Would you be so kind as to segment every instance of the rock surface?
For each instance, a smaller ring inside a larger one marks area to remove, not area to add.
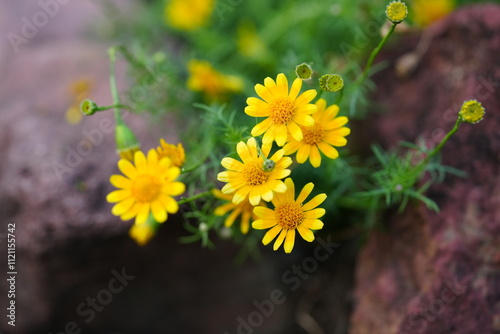
[[[387,148],[401,140],[413,142],[420,137],[430,145],[436,145],[455,122],[457,113],[463,101],[474,98],[482,102],[487,112],[484,120],[476,125],[462,124],[457,134],[448,142],[443,151],[443,163],[460,169],[468,173],[466,179],[448,175],[443,184],[434,185],[427,195],[437,202],[442,210],[437,214],[420,205],[411,206],[401,215],[391,214],[384,223],[388,231],[374,231],[359,256],[356,269],[355,307],[351,320],[350,334],[477,333],[500,333],[500,131],[500,57],[500,7],[495,5],[479,5],[461,9],[429,28],[427,33],[432,37],[430,46],[419,62],[418,67],[405,78],[398,77],[393,66],[376,75],[375,80],[378,87],[376,99],[387,107],[388,113],[374,118],[371,129],[377,132],[379,141]],[[420,36],[407,36],[393,43],[392,52],[386,52],[384,57],[391,61],[414,49]]]

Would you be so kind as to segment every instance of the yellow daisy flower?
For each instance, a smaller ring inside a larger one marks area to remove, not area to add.
[[[188,70],[190,74],[187,82],[187,86],[191,91],[204,93],[209,100],[222,100],[228,94],[240,92],[243,88],[243,81],[237,76],[226,75],[216,71],[208,61],[190,60],[188,64]]]
[[[206,24],[215,7],[215,0],[171,0],[167,2],[164,12],[164,18],[167,24],[179,30],[190,31],[194,31],[200,28]]]
[[[143,152],[137,151],[134,156],[134,162],[135,166],[129,161],[125,159],[119,160],[118,165],[119,169],[126,176],[120,175],[111,175],[110,180],[111,184],[120,189],[109,193],[106,198],[109,203],[116,203],[112,209],[112,214],[119,216],[123,220],[128,220],[135,217],[135,223],[140,224],[145,223],[151,211],[154,218],[157,222],[162,223],[167,220],[167,213],[176,213],[179,208],[177,203],[172,196],[176,196],[182,194],[185,190],[185,184],[175,181],[180,174],[180,168],[171,165],[170,159],[164,158],[158,161],[158,153],[152,148],[146,157]]]
[[[183,146],[179,142],[177,146],[170,144],[166,143],[163,139],[160,139],[160,145],[161,146],[157,147],[158,159],[160,160],[164,157],[169,158],[173,166],[181,168],[185,161],[185,152]]]
[[[261,199],[268,201],[272,200],[274,192],[281,193],[286,191],[286,187],[282,179],[290,175],[291,171],[287,169],[292,163],[291,157],[284,157],[284,149],[278,150],[271,158],[267,159],[271,146],[264,146],[262,150],[263,155],[259,155],[255,138],[249,138],[246,144],[242,141],[237,144],[237,152],[243,162],[227,157],[220,162],[228,170],[218,174],[217,180],[228,183],[221,189],[222,193],[226,194],[235,193],[232,200],[234,204],[238,204],[244,201],[248,195],[251,205],[258,205]]]
[[[303,82],[300,78],[295,79],[290,90],[288,86],[288,81],[284,73],[278,74],[276,82],[268,76],[264,81],[264,85],[258,84],[255,86],[255,90],[262,100],[255,97],[251,97],[246,100],[248,105],[245,109],[245,113],[253,117],[268,117],[255,126],[251,132],[252,136],[258,136],[264,133],[263,140],[263,146],[268,145],[274,141],[280,146],[284,145],[288,139],[288,132],[296,141],[302,141],[303,135],[300,126],[310,126],[314,124],[314,120],[311,116],[317,109],[316,105],[308,103],[317,95],[316,90],[312,89],[305,92],[298,96]]]
[[[326,194],[320,194],[316,196],[307,203],[302,204],[314,188],[314,184],[312,182],[305,185],[296,200],[293,180],[288,177],[285,181],[288,190],[283,194],[276,194],[272,201],[275,210],[260,206],[255,207],[254,212],[259,219],[252,223],[252,227],[256,229],[270,229],[264,236],[262,241],[265,246],[278,236],[272,248],[276,251],[284,241],[284,249],[286,253],[290,253],[294,247],[295,239],[295,231],[297,230],[302,238],[311,243],[315,238],[312,230],[318,230],[322,228],[324,224],[320,219],[325,213],[325,210],[321,208],[315,208],[319,205],[327,198]]]
[[[318,111],[312,115],[315,122],[313,126],[301,127],[303,134],[303,140],[299,141],[292,139],[284,146],[285,154],[289,155],[297,152],[296,156],[297,162],[302,164],[308,159],[313,167],[319,167],[321,163],[321,157],[319,150],[326,156],[331,159],[335,159],[340,155],[333,146],[341,147],[346,145],[347,141],[344,137],[350,134],[350,129],[343,126],[348,122],[348,118],[344,116],[338,117],[339,108],[336,104],[326,108],[326,101],[320,98],[316,103]]]
[[[224,222],[225,227],[231,227],[237,218],[241,215],[241,220],[240,229],[243,234],[247,234],[249,229],[249,223],[251,218],[253,222],[257,217],[253,212],[254,207],[247,198],[239,204],[235,204],[232,202],[233,194],[223,194],[219,189],[213,189],[212,192],[216,198],[224,200],[228,202],[215,208],[214,213],[217,216],[222,216],[232,211],[226,218]],[[258,205],[266,206],[262,200]]]

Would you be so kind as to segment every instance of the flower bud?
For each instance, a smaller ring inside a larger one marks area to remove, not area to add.
[[[133,162],[134,153],[140,149],[140,145],[134,134],[126,124],[121,122],[116,125],[115,131],[117,152],[122,159],[126,159]]]
[[[296,66],[295,72],[298,78],[305,80],[310,79],[312,76],[313,71],[312,70],[311,66],[306,63],[302,63],[302,64]]]
[[[343,88],[344,84],[342,77],[336,74],[327,74],[322,76],[319,80],[320,86],[322,90],[330,92],[337,92],[341,90]]]
[[[481,103],[475,100],[470,100],[464,102],[459,112],[459,117],[461,121],[473,124],[480,122],[484,118],[485,110]]]
[[[92,101],[87,99],[81,102],[80,107],[81,112],[85,115],[90,115],[94,114],[97,110],[98,107],[95,102]]]
[[[274,169],[276,164],[275,161],[274,161],[270,159],[266,159],[263,163],[262,170],[265,172],[272,172]]]
[[[401,22],[407,17],[408,13],[408,9],[405,3],[398,0],[390,3],[386,8],[386,15],[388,19],[392,22],[397,24]]]

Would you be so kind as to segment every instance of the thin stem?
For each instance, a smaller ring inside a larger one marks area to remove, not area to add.
[[[106,110],[119,108],[120,109],[132,110],[132,108],[126,105],[122,104],[112,104],[114,105],[106,106],[98,106],[95,110],[97,111],[104,111]]]
[[[115,118],[117,125],[124,121],[122,121],[120,113],[120,108],[116,107],[120,105],[120,101],[118,92],[117,88],[116,79],[115,69],[116,65],[116,47],[111,47],[108,52],[110,59],[110,89],[112,94],[114,109]]]
[[[334,104],[339,105],[343,98],[343,95],[344,89],[341,89],[338,96],[335,101]]]
[[[116,50],[120,52],[123,56],[132,66],[145,72],[148,76],[153,77],[155,77],[153,75],[142,62],[138,61],[123,45],[118,45],[117,47],[116,45]]]
[[[394,31],[398,23],[393,23],[389,31],[388,32],[380,42],[376,48],[372,51],[363,72],[361,76],[357,81],[359,81],[358,85],[359,84],[362,84],[366,79],[368,76],[369,71],[371,68],[374,60],[380,51]]]
[[[180,205],[191,202],[203,197],[210,196],[211,194],[211,192],[210,191],[206,191],[192,196],[187,198],[183,198],[177,202]]]
[[[442,140],[426,157],[419,165],[419,167],[421,167],[425,166],[429,162],[431,158],[438,154],[442,148],[452,135],[456,133],[458,129],[461,122],[460,118],[457,118],[457,120],[454,126],[446,135]]]
[[[194,171],[195,170],[204,164],[203,160],[202,160],[197,164],[196,164],[193,166],[189,168],[182,168],[181,170],[181,174],[183,174]]]

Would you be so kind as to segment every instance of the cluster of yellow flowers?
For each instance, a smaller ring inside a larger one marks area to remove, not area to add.
[[[296,161],[300,164],[309,159],[312,166],[319,167],[321,163],[321,152],[328,158],[335,159],[339,155],[334,146],[344,146],[347,142],[345,138],[351,130],[344,126],[348,121],[347,117],[337,117],[339,109],[336,105],[327,107],[325,99],[320,99],[314,104],[310,103],[318,94],[313,88],[301,94],[302,80],[297,77],[290,88],[286,76],[282,73],[277,76],[276,81],[269,77],[264,80],[264,85],[258,83],[254,89],[260,98],[248,97],[245,112],[249,116],[266,118],[251,129],[251,137],[246,143],[242,141],[238,143],[236,149],[241,161],[228,157],[224,158],[221,163],[226,170],[218,174],[218,180],[226,183],[220,192],[216,192],[216,196],[232,202],[216,209],[216,214],[223,215],[232,209],[233,213],[229,215],[225,222],[225,226],[231,226],[238,215],[242,215],[241,231],[247,233],[250,217],[254,220],[251,226],[255,229],[270,229],[263,238],[263,243],[268,245],[275,237],[274,250],[278,249],[283,243],[285,252],[290,253],[294,246],[296,230],[303,239],[310,242],[314,240],[314,234],[310,231],[320,229],[324,226],[320,219],[325,213],[325,209],[317,208],[326,198],[325,194],[317,195],[308,202],[303,204],[315,186],[312,182],[305,185],[296,199],[293,179],[287,178],[291,173],[290,166],[293,162],[291,157],[287,156],[296,153]],[[269,157],[274,142],[279,148],[274,154]],[[257,143],[256,136],[262,136],[262,148]],[[268,208],[264,202],[272,202],[274,209]]]

